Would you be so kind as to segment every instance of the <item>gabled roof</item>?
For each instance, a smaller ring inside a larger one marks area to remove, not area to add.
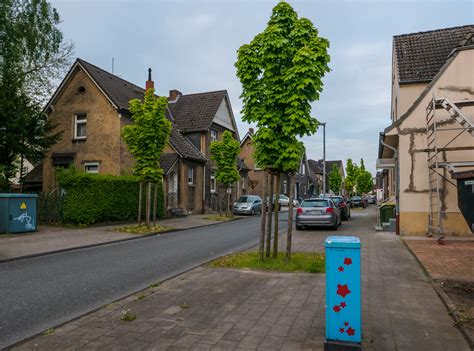
[[[221,90],[219,91],[182,95],[174,102],[169,102],[169,108],[177,125],[182,132],[205,131],[210,128],[217,111],[227,94],[226,90]]]
[[[169,141],[171,145],[176,151],[179,155],[185,158],[203,162],[207,161],[203,155],[186,137],[181,134],[174,123],[169,137]]]
[[[238,170],[242,170],[247,171],[251,170],[251,168],[245,164],[244,160],[239,157],[237,157],[237,166]]]
[[[311,171],[315,173],[316,174],[323,174],[323,160],[320,160],[316,161],[312,159],[308,160],[308,165]],[[334,164],[338,166],[342,171],[342,175],[344,178],[344,166],[342,161],[340,160],[326,160],[326,172],[327,176],[332,171],[332,167]]]
[[[170,170],[175,163],[176,161],[179,157],[179,155],[175,153],[162,153],[160,157],[160,167],[164,170],[164,174],[168,174]]]
[[[399,83],[428,82],[432,80],[446,62],[452,51],[458,47],[468,45],[464,40],[474,32],[474,25],[468,25],[464,26],[428,31],[394,36],[393,44],[397,62],[398,72]]]
[[[308,165],[311,171],[316,174],[322,174],[323,172],[322,167],[319,163],[319,162],[312,159],[309,159],[308,161]]]
[[[33,168],[24,178],[24,184],[32,184],[41,183],[43,178],[43,162],[41,162]]]

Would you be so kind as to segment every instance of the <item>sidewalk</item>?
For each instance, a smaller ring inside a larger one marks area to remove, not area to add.
[[[133,239],[143,236],[139,234],[132,234],[113,231],[114,228],[123,227],[125,223],[112,225],[88,227],[89,228],[69,228],[54,226],[40,225],[38,232],[27,234],[16,234],[8,235],[0,234],[0,262],[18,258],[31,256],[83,247],[99,245],[109,243],[116,241]],[[192,215],[183,217],[158,220],[157,224],[176,230],[181,230],[194,228],[219,223],[220,221],[205,218],[213,215],[205,214],[207,215]]]
[[[325,332],[325,275],[319,274],[272,273],[243,270],[223,269],[202,266],[165,282],[106,306],[99,310],[50,331],[49,335],[40,335],[13,348],[20,350],[44,349],[133,350],[309,350],[322,350]],[[377,232],[371,229],[374,221],[374,209],[357,213],[336,232],[321,229],[294,232],[294,250],[322,250],[325,238],[329,235],[356,235],[361,238],[362,248],[363,350],[368,351],[413,350],[468,351],[469,347],[461,334],[453,325],[453,321],[432,287],[429,279],[400,239],[393,234]],[[136,315],[136,320],[129,322],[120,321],[122,311],[127,310]]]

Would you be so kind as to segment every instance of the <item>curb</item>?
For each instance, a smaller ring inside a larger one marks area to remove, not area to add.
[[[451,317],[454,321],[453,325],[459,330],[465,339],[471,349],[474,350],[474,341],[463,327],[463,326],[459,324],[460,319],[458,311],[456,307],[453,303],[449,297],[430,275],[422,263],[413,251],[406,242],[406,241],[402,239],[402,242],[418,263],[428,278],[430,284],[435,291]]]
[[[184,231],[211,226],[228,223],[239,220],[246,219],[242,217],[237,217],[232,220],[223,222],[211,223],[203,225],[188,228],[180,229],[171,229],[160,232],[150,233],[149,234],[133,236],[129,238],[125,238],[106,242],[103,242],[85,245],[66,248],[56,250],[37,253],[29,255],[19,256],[4,259],[0,259],[0,264],[15,261],[33,258],[76,250],[84,249],[112,244],[128,241],[140,239],[148,237],[171,233],[175,232]]]

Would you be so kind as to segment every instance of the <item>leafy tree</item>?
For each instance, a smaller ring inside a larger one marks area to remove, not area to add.
[[[132,170],[134,174],[143,182],[148,184],[147,196],[146,221],[147,226],[150,226],[151,183],[155,183],[155,198],[154,209],[156,209],[156,184],[161,182],[163,175],[163,171],[160,167],[159,161],[162,152],[168,140],[172,126],[170,121],[166,118],[165,113],[168,102],[165,97],[156,98],[154,94],[154,89],[148,89],[145,94],[143,102],[137,99],[131,100],[129,104],[132,119],[134,123],[126,126],[122,129],[122,136],[127,145],[130,152],[134,157],[135,163]],[[139,204],[139,225],[141,216],[140,203]]]
[[[261,167],[276,174],[277,189],[279,189],[280,172],[294,172],[298,169],[303,152],[303,144],[296,138],[315,133],[318,125],[317,119],[311,116],[311,102],[318,100],[323,87],[322,77],[330,70],[328,66],[330,58],[327,52],[329,41],[319,36],[318,31],[309,19],[301,18],[287,2],[281,1],[274,8],[266,29],[261,33],[257,34],[251,42],[240,47],[236,64],[237,76],[241,82],[243,91],[241,97],[243,101],[243,120],[257,125],[258,129],[254,136],[254,143],[256,151],[255,159]],[[273,257],[276,257],[278,245],[278,211],[275,211],[275,228]],[[291,225],[287,234],[291,237]],[[280,196],[277,190],[276,199]]]
[[[350,196],[353,192],[356,185],[357,176],[358,170],[357,165],[352,162],[352,159],[348,159],[346,165],[346,169],[345,186],[346,190],[349,195]]]
[[[365,194],[371,191],[372,191],[373,185],[372,174],[365,169],[365,165],[363,159],[361,159],[361,163],[359,169],[358,167],[358,172],[356,182],[356,186],[357,192],[361,194]]]
[[[217,181],[225,185],[230,188],[233,183],[237,181],[240,177],[237,167],[237,156],[240,151],[240,145],[238,141],[233,138],[231,132],[225,130],[222,141],[215,141],[210,144],[211,158],[217,165],[216,175],[215,176]],[[226,215],[227,217],[230,205],[230,193],[227,191],[227,200]]]
[[[35,162],[42,159],[46,150],[60,138],[60,133],[52,132],[55,126],[48,122],[42,112],[42,105],[50,95],[58,80],[69,66],[73,45],[64,43],[62,34],[58,27],[60,19],[56,10],[46,0],[2,0],[0,7],[0,166],[2,184],[0,186],[5,191],[8,187],[8,180],[19,170],[23,170],[23,160],[27,157],[30,161]]]
[[[342,177],[339,171],[339,167],[335,164],[334,165],[333,163],[331,172],[329,174],[329,185],[330,189],[335,193],[333,194],[339,194],[339,193],[341,189],[342,181]]]

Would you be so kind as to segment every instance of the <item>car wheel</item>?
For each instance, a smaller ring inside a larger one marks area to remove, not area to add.
[[[255,211],[253,207],[251,211],[251,216],[254,216],[255,215]]]
[[[296,225],[295,227],[297,231],[298,231],[302,230],[302,226]]]

